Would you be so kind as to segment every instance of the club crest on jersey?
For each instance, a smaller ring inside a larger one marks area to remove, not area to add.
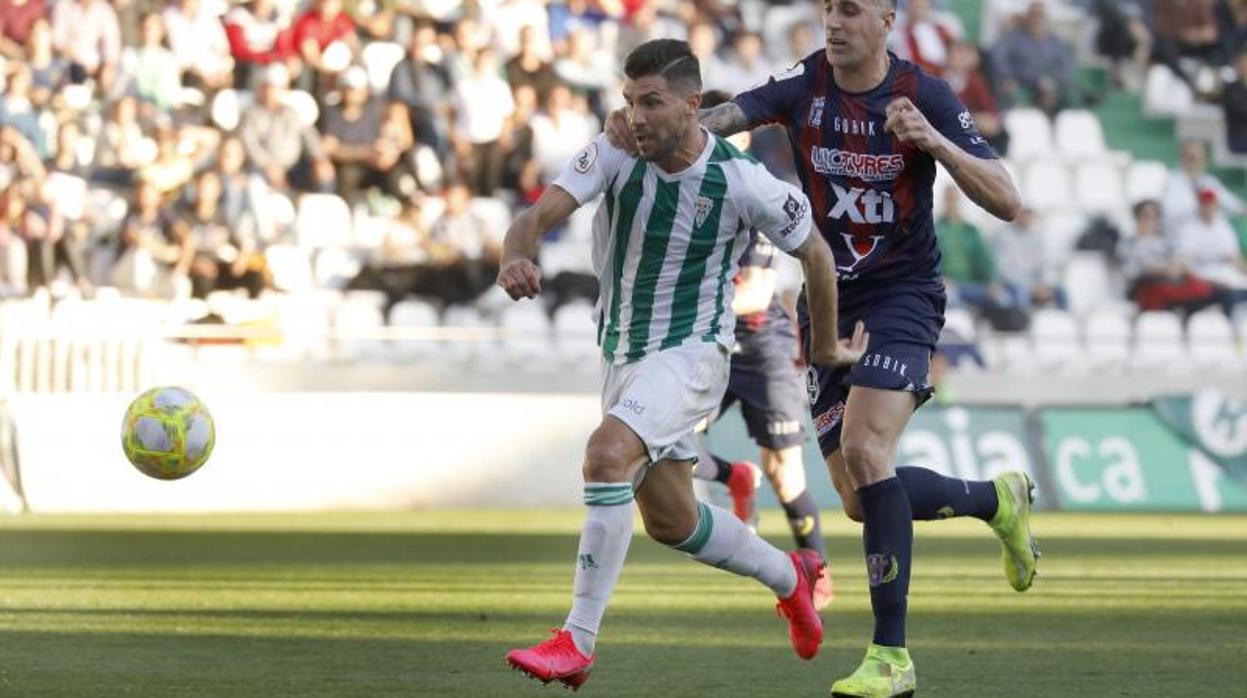
[[[705,222],[713,207],[713,202],[710,198],[702,196],[698,196],[695,203],[695,222],[697,227],[702,226]]]
[[[581,174],[585,174],[592,168],[596,161],[598,154],[596,143],[591,143],[574,157],[574,167],[575,171]]]
[[[847,233],[841,233],[850,254],[853,258],[853,262],[848,265],[837,265],[837,269],[842,273],[853,272],[863,260],[869,257],[878,249],[880,243],[885,237],[881,235],[857,236]]]
[[[811,105],[808,122],[811,127],[821,127],[822,123],[823,115],[825,108],[825,97],[817,97],[812,100]]]

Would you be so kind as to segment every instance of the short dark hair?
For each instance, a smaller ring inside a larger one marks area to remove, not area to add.
[[[632,50],[627,57],[624,68],[625,75],[630,79],[635,80],[645,77],[658,76],[665,78],[670,86],[674,87],[678,86],[688,92],[699,92],[702,86],[699,60],[692,52],[686,41],[671,39],[656,39],[641,44]]]

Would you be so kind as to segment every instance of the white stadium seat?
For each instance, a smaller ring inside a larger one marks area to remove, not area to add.
[[[1005,114],[1005,126],[1010,135],[1010,142],[1008,156],[1010,160],[1021,162],[1040,157],[1051,157],[1054,151],[1052,127],[1050,120],[1041,110],[1032,108],[1015,108]]]
[[[1160,199],[1167,183],[1169,175],[1169,169],[1163,162],[1152,160],[1142,160],[1131,163],[1126,172],[1126,203],[1132,206],[1139,201],[1147,199]]]
[[[439,317],[436,309],[432,304],[418,300],[404,300],[394,305],[390,313],[390,325],[397,327],[437,327],[439,323]]]
[[[1186,354],[1183,345],[1183,332],[1180,319],[1176,314],[1162,311],[1149,311],[1142,313],[1136,318],[1132,359],[1132,365],[1137,370],[1152,370],[1164,372],[1177,372],[1185,367]]]
[[[1098,253],[1075,252],[1066,264],[1064,275],[1064,286],[1068,296],[1070,310],[1078,315],[1083,315],[1097,308],[1107,299],[1112,298],[1112,283],[1107,265],[1103,257]]]
[[[1068,160],[1096,159],[1104,156],[1107,151],[1101,125],[1097,116],[1092,111],[1071,109],[1062,111],[1057,115],[1055,123],[1055,133],[1057,148],[1061,155]]]
[[[1238,359],[1234,330],[1228,318],[1218,309],[1207,309],[1191,316],[1187,322],[1187,335],[1188,345],[1192,360],[1201,367],[1216,368],[1230,368]]]
[[[307,290],[315,287],[310,257],[307,250],[291,245],[271,245],[265,251],[265,258],[273,279],[274,286],[279,289],[293,292]]]
[[[1085,215],[1072,212],[1055,211],[1043,217],[1040,229],[1045,262],[1053,268],[1062,268],[1074,250],[1078,238],[1085,229],[1088,221]]]
[[[284,104],[293,108],[298,115],[303,126],[309,128],[316,126],[319,115],[319,105],[314,96],[307,92],[300,90],[290,90],[284,93],[282,100]]]
[[[1021,195],[1024,203],[1042,214],[1066,212],[1076,209],[1069,170],[1060,162],[1048,160],[1034,162],[1025,168],[1022,183]]]
[[[393,71],[396,65],[404,58],[406,51],[402,45],[393,42],[375,41],[364,45],[362,52],[362,60],[368,76],[370,85],[374,92],[382,92],[387,88]]]
[[[1076,197],[1082,210],[1089,213],[1105,213],[1121,208],[1124,198],[1124,194],[1121,174],[1117,167],[1103,162],[1086,162],[1076,166],[1074,180],[1074,189]]]
[[[296,238],[300,246],[307,248],[346,246],[350,244],[352,236],[352,215],[349,207],[344,200],[333,194],[305,194],[299,197],[296,222]]]
[[[1104,371],[1121,372],[1126,369],[1131,350],[1130,343],[1131,329],[1129,317],[1111,306],[1094,312],[1086,316],[1083,323],[1083,333],[1088,359],[1094,369]]]
[[[237,128],[243,111],[254,103],[254,95],[249,91],[231,89],[227,88],[219,91],[214,97],[210,109],[210,116],[213,123],[224,131],[231,132]]]
[[[1084,351],[1080,338],[1079,327],[1074,317],[1068,312],[1055,309],[1042,309],[1035,312],[1032,317],[1030,331],[1037,361],[1043,368],[1058,368],[1070,371],[1083,365]]]

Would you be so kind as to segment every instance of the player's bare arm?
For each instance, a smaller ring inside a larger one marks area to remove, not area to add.
[[[541,238],[567,220],[580,205],[573,196],[558,186],[549,186],[534,205],[517,216],[506,233],[497,281],[513,300],[535,297],[541,291],[541,271],[536,262]]]
[[[811,320],[809,360],[814,364],[828,366],[855,364],[864,353],[868,344],[869,336],[861,322],[857,323],[852,339],[843,340],[838,337],[838,292],[834,256],[828,244],[821,235],[812,234],[792,254],[800,260],[804,274]]]
[[[1013,221],[1021,210],[1020,196],[1007,171],[998,160],[979,158],[965,151],[934,128],[923,114],[908,98],[900,97],[888,104],[885,129],[895,135],[898,140],[912,143],[932,156],[945,167],[965,194],[974,202],[1000,219]]]

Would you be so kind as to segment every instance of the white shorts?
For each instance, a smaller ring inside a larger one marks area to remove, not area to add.
[[[730,372],[729,356],[725,348],[711,341],[683,345],[651,354],[635,363],[625,364],[603,363],[601,392],[603,415],[613,416],[625,423],[644,442],[651,463],[666,459],[694,460],[699,452],[693,429],[718,408],[726,389]]]

